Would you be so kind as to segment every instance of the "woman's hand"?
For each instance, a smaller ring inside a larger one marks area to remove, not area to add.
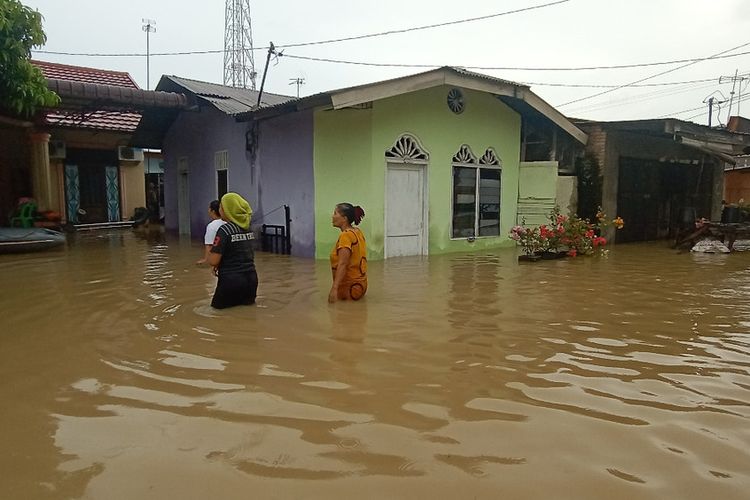
[[[333,303],[337,301],[338,297],[338,290],[344,280],[351,255],[351,250],[347,248],[340,248],[338,251],[338,264],[334,274],[333,284],[329,295],[328,302]]]

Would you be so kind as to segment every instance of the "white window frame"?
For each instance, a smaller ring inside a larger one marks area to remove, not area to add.
[[[498,235],[484,236],[479,236],[479,212],[480,190],[481,170],[500,170],[500,214],[502,211],[502,172],[503,168],[502,161],[495,151],[492,147],[487,148],[481,158],[477,159],[470,148],[467,144],[463,144],[453,158],[451,163],[450,176],[450,205],[451,209],[450,226],[450,239],[458,241],[462,240],[496,238],[502,236],[502,226],[499,219]],[[453,237],[454,231],[453,225],[454,219],[454,168],[474,168],[476,173],[475,179],[474,222],[474,232],[473,236],[467,236]]]

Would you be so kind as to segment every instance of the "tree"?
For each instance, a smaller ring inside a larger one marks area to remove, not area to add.
[[[16,115],[26,117],[33,115],[38,108],[54,106],[59,103],[59,97],[47,88],[46,81],[40,69],[31,64],[31,48],[42,46],[46,41],[46,36],[43,31],[41,14],[25,6],[18,0],[0,0],[0,110],[5,110]]]

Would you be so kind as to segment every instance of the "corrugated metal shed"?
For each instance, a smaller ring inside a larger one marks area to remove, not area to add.
[[[174,76],[164,76],[157,86],[157,90],[177,92],[187,91],[210,103],[219,110],[229,115],[234,115],[256,109],[258,98],[258,91],[247,89],[230,87],[218,84],[200,81]],[[280,104],[297,98],[264,92],[261,101],[261,108]],[[174,88],[175,84],[180,88]]]

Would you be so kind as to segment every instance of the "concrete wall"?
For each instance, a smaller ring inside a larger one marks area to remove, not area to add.
[[[506,234],[515,222],[518,188],[521,117],[496,98],[484,93],[464,90],[466,109],[462,114],[453,114],[446,104],[446,96],[451,87],[443,86],[373,102],[371,109],[348,109],[333,111],[316,111],[314,152],[315,168],[316,257],[326,258],[337,237],[337,231],[331,227],[330,216],[336,203],[346,201],[363,206],[367,214],[362,227],[368,239],[368,258],[374,259],[384,258],[385,153],[402,134],[409,133],[418,138],[431,157],[428,168],[429,226],[429,253],[438,253],[512,245]],[[501,195],[501,219],[500,236],[476,239],[472,244],[465,239],[452,239],[450,232],[451,220],[452,158],[463,144],[469,145],[476,156],[480,157],[487,148],[493,148],[503,163]]]
[[[185,112],[181,113],[166,135],[163,147],[165,162],[165,227],[169,230],[178,230],[177,195],[177,169],[179,158],[187,157],[190,192],[190,216],[191,238],[202,239],[208,219],[207,210],[208,204],[217,197],[216,173],[214,165],[214,154],[218,151],[227,150],[229,163],[228,174],[228,190],[239,193],[249,201],[254,210],[258,203],[256,174],[252,168],[245,147],[245,134],[248,124],[236,122],[234,118],[223,113],[210,106],[204,106],[197,112]]]
[[[285,225],[283,205],[290,205],[292,245],[292,255],[313,257],[315,252],[315,193],[313,169],[313,111],[306,111],[286,115],[260,122],[258,130],[259,149],[256,162],[260,173],[260,181],[258,187],[258,202],[253,219],[253,225],[270,224]]]
[[[568,215],[577,214],[577,176],[558,176],[557,181],[556,200],[562,214]]]

